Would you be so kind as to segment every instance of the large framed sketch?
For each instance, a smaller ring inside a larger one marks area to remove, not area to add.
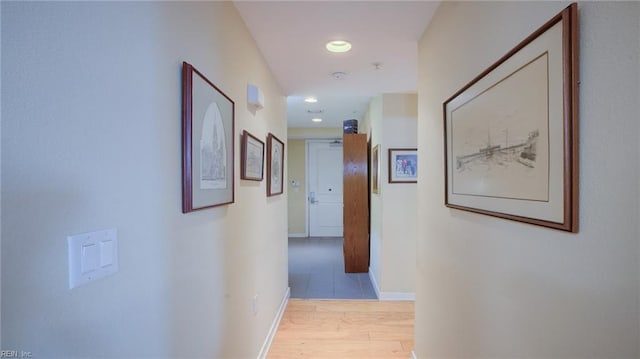
[[[578,99],[577,4],[572,4],[541,27],[494,64],[447,100],[444,105],[445,183],[445,206],[572,232],[578,231]]]
[[[233,203],[234,197],[234,102],[200,72],[187,62],[183,62],[182,79],[183,102],[182,117],[182,167],[183,213]]]
[[[241,179],[257,181],[262,181],[263,179],[264,143],[244,129],[242,137],[241,150]]]
[[[271,133],[269,133],[267,139],[267,197],[278,195],[283,193],[284,157],[284,143]]]

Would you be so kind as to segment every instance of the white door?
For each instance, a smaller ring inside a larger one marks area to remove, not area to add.
[[[342,143],[335,141],[315,142],[308,142],[308,178],[309,224],[309,235],[313,237],[343,237],[343,152]]]

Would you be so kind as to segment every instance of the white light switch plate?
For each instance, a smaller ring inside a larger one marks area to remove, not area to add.
[[[70,289],[77,287],[112,274],[118,272],[118,252],[117,229],[106,230],[80,234],[67,237],[68,245],[69,273],[69,285]]]

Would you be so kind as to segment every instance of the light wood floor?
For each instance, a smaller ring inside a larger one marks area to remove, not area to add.
[[[404,302],[353,300],[312,300],[290,299],[269,352],[267,359],[315,358],[366,359],[400,358],[409,359],[413,348],[414,324],[414,302]]]

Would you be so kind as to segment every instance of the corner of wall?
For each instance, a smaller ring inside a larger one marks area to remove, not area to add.
[[[381,280],[381,255],[382,245],[381,241],[382,229],[382,209],[381,194],[371,193],[370,204],[370,270],[376,279]],[[381,150],[379,154],[379,164],[382,160],[382,144],[383,139],[382,112],[382,96],[377,96],[370,101],[368,109],[368,122],[369,140],[372,148],[380,144]],[[373,179],[371,173],[369,178]],[[381,183],[383,179],[379,179]]]
[[[376,294],[376,297],[379,299],[381,296],[379,285],[378,285],[375,273],[374,272],[370,266],[369,268],[369,272],[368,272],[370,280]]]
[[[2,200],[1,195],[2,191],[0,190],[0,351],[2,348],[2,294],[2,240]],[[2,76],[0,76],[0,189],[2,188],[2,154],[1,156],[2,140],[1,142],[2,135],[1,131],[2,125]],[[0,40],[2,37],[2,9],[3,5],[0,1]],[[0,72],[2,68],[2,47],[0,43]]]

